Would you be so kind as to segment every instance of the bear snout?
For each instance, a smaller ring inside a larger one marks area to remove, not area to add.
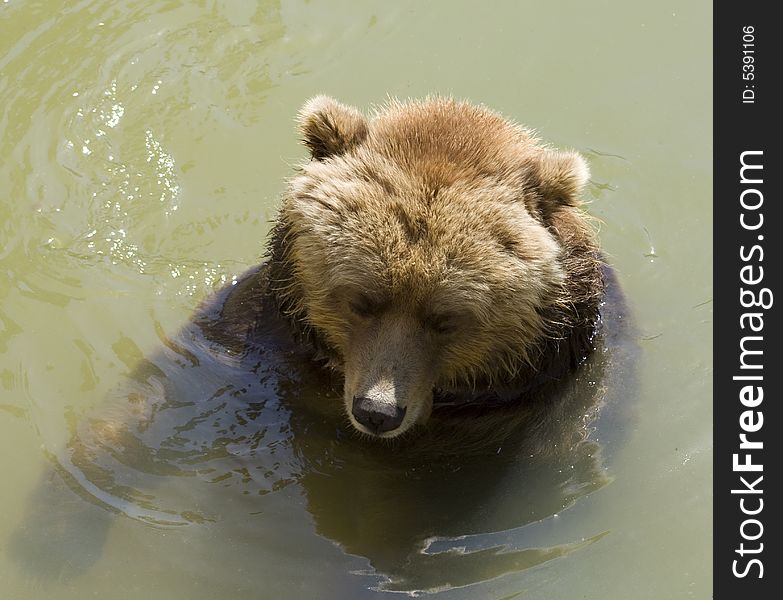
[[[352,408],[352,413],[357,422],[376,435],[392,431],[398,428],[404,419],[408,408],[386,403],[377,403],[368,397],[353,397]]]

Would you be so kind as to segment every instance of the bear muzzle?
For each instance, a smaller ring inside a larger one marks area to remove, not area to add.
[[[401,436],[415,425],[422,424],[427,420],[432,402],[432,390],[434,383],[432,358],[417,320],[403,313],[396,312],[365,319],[353,334],[349,351],[345,353],[344,372],[345,377],[343,401],[345,410],[353,426],[359,431],[368,435],[387,439]]]

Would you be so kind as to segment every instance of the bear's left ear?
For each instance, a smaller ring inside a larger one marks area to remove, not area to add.
[[[313,159],[320,160],[331,156],[343,154],[363,141],[368,134],[368,126],[365,118],[357,109],[342,104],[328,96],[320,95],[312,98],[305,103],[298,115],[298,121],[305,145],[309,148]]]
[[[547,148],[537,160],[534,177],[544,202],[575,206],[590,176],[589,169],[586,161],[578,152],[549,150]]]

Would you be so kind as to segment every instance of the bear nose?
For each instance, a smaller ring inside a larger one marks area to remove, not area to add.
[[[352,405],[352,413],[357,421],[373,433],[378,434],[396,429],[402,422],[406,413],[407,407],[401,408],[395,405],[375,403],[367,397],[354,397]]]

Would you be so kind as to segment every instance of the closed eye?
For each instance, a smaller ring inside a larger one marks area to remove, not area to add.
[[[360,293],[356,295],[348,301],[348,306],[352,313],[360,317],[365,318],[373,316],[379,312],[381,304],[377,302],[368,296]]]
[[[463,324],[464,318],[460,315],[448,313],[442,314],[432,314],[427,316],[424,321],[425,327],[434,334],[446,336],[457,332],[461,325]]]

